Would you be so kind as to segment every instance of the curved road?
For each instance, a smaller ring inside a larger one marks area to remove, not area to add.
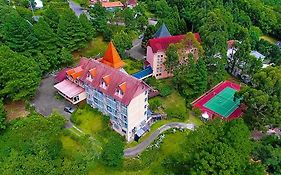
[[[167,130],[172,128],[176,128],[189,129],[193,131],[195,129],[195,125],[194,124],[190,124],[177,122],[173,122],[166,124],[162,126],[152,133],[149,138],[148,138],[136,146],[131,148],[128,148],[124,150],[124,156],[127,157],[132,157],[136,156],[147,148],[159,135]]]

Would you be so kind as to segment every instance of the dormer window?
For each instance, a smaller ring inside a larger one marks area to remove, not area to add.
[[[87,79],[90,81],[94,80],[93,79],[92,75],[89,73],[87,75]]]
[[[101,83],[101,87],[105,89],[107,88],[107,84],[103,81]]]
[[[122,98],[124,94],[126,91],[126,86],[127,86],[126,82],[121,83],[117,88],[116,91],[116,95]]]
[[[110,82],[111,77],[109,76],[111,75],[107,75],[103,77],[101,83],[101,87],[105,89],[107,88]]]
[[[87,75],[87,79],[90,81],[92,81],[96,75],[96,68],[92,68],[94,69],[90,69]]]
[[[124,94],[122,91],[123,90],[117,89],[116,91],[116,95],[122,98]]]

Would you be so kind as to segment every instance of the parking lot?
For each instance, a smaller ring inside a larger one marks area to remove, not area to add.
[[[41,83],[38,89],[34,101],[33,99],[33,104],[37,112],[47,117],[48,116],[54,111],[56,111],[64,116],[68,121],[66,128],[67,127],[72,127],[72,123],[69,121],[71,115],[63,110],[65,106],[69,106],[74,108],[76,107],[69,102],[57,95],[56,89],[52,86],[54,86],[54,76],[49,76],[41,81]]]

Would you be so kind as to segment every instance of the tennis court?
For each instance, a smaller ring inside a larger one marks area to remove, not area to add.
[[[236,91],[235,89],[228,87],[227,87],[217,94],[215,93],[217,92],[212,92],[214,96],[214,97],[204,104],[203,106],[211,110],[225,118],[227,118],[239,107],[240,101],[241,100],[238,100],[234,101],[234,95]]]

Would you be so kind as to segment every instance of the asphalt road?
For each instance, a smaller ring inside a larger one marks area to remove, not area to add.
[[[83,12],[87,17],[89,20],[90,18],[90,17],[89,13],[85,10],[78,4],[74,2],[71,0],[69,0],[68,3],[69,3],[69,7],[75,12],[76,16],[80,16]]]
[[[48,116],[54,111],[56,111],[64,116],[68,121],[66,125],[67,128],[69,128],[73,126],[73,125],[70,121],[70,114],[64,111],[64,107],[66,106],[70,106],[74,108],[76,107],[71,104],[71,103],[62,98],[63,99],[57,99],[55,95],[57,94],[57,93],[56,89],[52,86],[54,86],[54,76],[49,76],[41,81],[41,83],[36,93],[35,99],[32,102],[37,112],[47,117]]]
[[[169,129],[173,128],[177,128],[188,129],[193,131],[195,129],[195,125],[194,124],[190,124],[177,122],[171,122],[173,123],[169,123],[162,126],[152,133],[149,138],[148,138],[136,146],[131,148],[125,149],[124,152],[124,156],[127,157],[132,157],[136,156],[145,150],[160,134],[168,130]]]
[[[142,39],[137,39],[132,42],[133,47],[128,50],[127,53],[129,56],[135,59],[140,60],[144,60],[144,56],[146,55],[146,50],[141,47]]]

